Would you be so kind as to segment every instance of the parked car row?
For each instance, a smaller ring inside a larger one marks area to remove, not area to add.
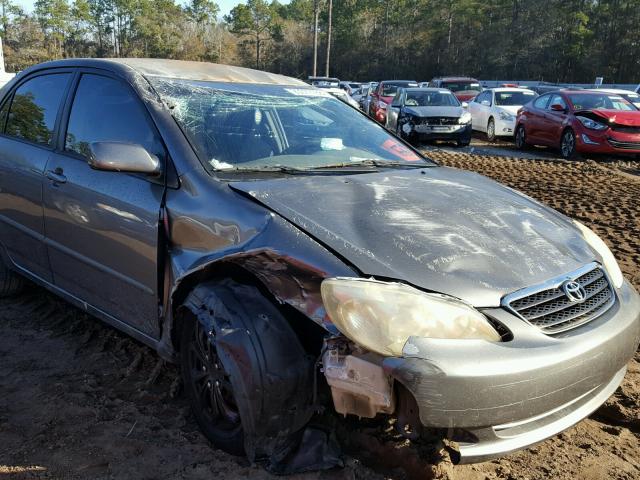
[[[339,83],[343,88],[329,88],[332,94],[354,107],[359,108],[396,135],[411,143],[433,140],[450,140],[461,146],[469,145],[473,131],[484,132],[489,141],[495,141],[498,137],[513,138],[517,148],[525,148],[529,145],[557,147],[564,158],[572,158],[581,153],[610,153],[640,154],[640,94],[629,90],[611,89],[563,89],[559,86],[549,85],[527,88],[511,84],[483,90],[479,81],[468,77],[437,77],[428,82],[418,82],[410,80],[387,80],[358,84],[326,78],[322,79],[314,78],[314,84],[326,88]]]

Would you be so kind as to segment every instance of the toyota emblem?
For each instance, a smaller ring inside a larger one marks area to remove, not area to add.
[[[581,284],[577,282],[572,280],[567,280],[562,285],[562,289],[565,294],[571,303],[581,303],[585,301],[587,296],[586,290],[584,288]]]

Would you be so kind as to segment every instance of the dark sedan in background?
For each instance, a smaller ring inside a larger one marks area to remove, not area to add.
[[[470,144],[472,132],[471,115],[466,109],[466,105],[460,102],[454,94],[449,90],[437,88],[400,88],[388,109],[386,127],[402,138],[410,142],[434,140],[446,140],[453,141],[460,146],[465,146]]]

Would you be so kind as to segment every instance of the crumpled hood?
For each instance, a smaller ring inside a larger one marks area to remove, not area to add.
[[[529,198],[478,174],[445,167],[411,170],[386,170],[375,173],[339,176],[325,175],[298,176],[272,180],[230,183],[231,188],[245,193],[287,219],[350,262],[366,276],[400,280],[428,290],[455,296],[479,307],[498,306],[503,295],[572,271],[594,260],[595,256],[572,223],[563,216]]]
[[[619,125],[632,126],[640,126],[640,111],[625,111],[615,110],[599,109],[589,110],[589,111],[605,119],[610,123],[615,123]],[[580,112],[576,112],[576,116],[580,114]]]
[[[408,106],[403,110],[407,113],[419,117],[460,117],[465,110],[461,107],[455,106]]]

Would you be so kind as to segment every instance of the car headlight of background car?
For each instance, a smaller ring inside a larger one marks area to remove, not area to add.
[[[426,293],[412,287],[399,283],[387,283],[368,279],[348,278],[330,278],[323,281],[321,287],[322,299],[328,315],[340,332],[357,344],[370,350],[386,356],[401,356],[404,345],[411,336],[442,339],[478,339],[497,342],[502,339],[484,315],[470,306],[456,299],[438,294]]]
[[[508,112],[503,110],[500,110],[498,113],[501,120],[506,121],[513,121],[515,118],[515,116]]]
[[[584,126],[587,128],[594,130],[604,130],[609,127],[608,126],[604,124],[597,122],[586,117],[580,116],[576,116],[576,117],[582,124]]]
[[[471,122],[472,118],[471,113],[467,112],[464,112],[459,118],[458,123],[461,124],[467,124]]]
[[[622,286],[624,279],[622,272],[615,258],[609,248],[599,236],[590,229],[578,221],[574,220],[573,222],[581,232],[585,240],[601,257],[604,267],[609,275],[610,278],[616,288],[620,288]]]

